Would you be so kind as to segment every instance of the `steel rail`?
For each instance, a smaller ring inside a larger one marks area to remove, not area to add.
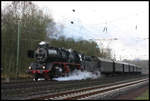
[[[127,88],[125,87],[134,86],[132,85],[137,86],[135,85],[140,84],[144,82],[148,82],[149,78],[145,78],[147,79],[144,79],[133,81],[128,82],[124,83],[118,83],[120,84],[115,83],[110,85],[106,84],[108,85],[102,85],[98,86],[90,87],[79,89],[68,91],[58,93],[45,96],[41,97],[31,98],[32,99],[41,100],[45,99],[46,100],[66,100],[79,99],[83,99],[87,98],[91,96],[94,96],[98,94],[99,96],[99,94],[103,95],[110,92],[114,91],[118,89]]]

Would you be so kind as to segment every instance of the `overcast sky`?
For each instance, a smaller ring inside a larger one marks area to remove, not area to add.
[[[134,1],[135,2],[126,1],[116,2],[118,1],[106,2],[102,1],[102,2],[98,1],[92,2],[87,1],[85,2],[70,1],[72,2],[64,1],[60,2],[60,1],[55,2],[53,1],[49,1],[41,2],[43,1],[36,2],[38,1],[34,2],[32,3],[34,3],[41,7],[45,13],[50,13],[54,19],[58,24],[63,24],[64,26],[64,30],[63,34],[67,37],[72,37],[76,39],[82,38],[84,39],[106,39],[105,41],[101,40],[102,44],[98,41],[99,45],[103,45],[104,47],[108,47],[112,49],[113,54],[115,54],[117,59],[138,59],[136,58],[145,59],[149,59],[149,39],[143,39],[145,38],[149,38],[149,7],[148,2],[144,1],[145,2],[139,1],[140,2]],[[118,38],[118,40],[112,41],[108,40],[112,38]],[[74,23],[72,24],[69,22],[73,21]],[[74,8],[75,12],[72,11]],[[3,3],[2,1],[2,5],[3,7]]]

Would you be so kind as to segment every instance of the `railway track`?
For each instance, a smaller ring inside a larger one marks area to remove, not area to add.
[[[60,81],[62,82],[56,81],[47,81],[33,82],[35,81],[27,82],[9,83],[2,83],[1,87],[1,91],[2,95],[1,94],[2,99],[25,99],[29,97],[38,96],[45,96],[47,94],[53,94],[55,93],[67,91],[75,89],[80,89],[86,87],[91,87],[105,84],[117,82],[119,81],[124,82],[124,80],[132,81],[133,80],[141,79],[146,77],[148,76],[142,76],[138,75],[136,76],[125,76],[102,78],[94,80],[89,80],[71,81]]]
[[[29,99],[32,100],[84,100],[91,99],[97,96],[105,98],[104,97],[104,96],[112,94],[118,91],[119,89],[120,91],[123,90],[133,87],[136,87],[143,84],[148,83],[149,78],[145,78],[147,79],[136,80],[124,83],[125,82],[122,82],[110,84],[103,85],[90,87],[79,89],[68,91],[58,93],[54,94],[51,94],[46,96],[31,98],[27,98],[29,101]]]

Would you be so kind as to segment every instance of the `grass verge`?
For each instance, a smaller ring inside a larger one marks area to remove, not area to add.
[[[147,89],[143,94],[135,98],[135,100],[149,100],[149,89]]]

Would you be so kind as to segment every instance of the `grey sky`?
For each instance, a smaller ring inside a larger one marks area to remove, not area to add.
[[[122,59],[136,59],[134,58],[148,59],[149,53],[149,47],[148,43],[149,39],[148,40],[144,40],[144,38],[148,38],[149,37],[148,32],[149,34],[149,7],[148,2],[144,1],[145,2],[139,1],[133,1],[135,2],[127,1],[120,2],[114,1],[110,2],[99,1],[91,2],[85,1],[87,2],[78,2],[70,1],[72,2],[64,1],[60,2],[60,1],[55,2],[53,1],[46,1],[44,2],[40,1],[38,2],[36,1],[32,3],[34,3],[38,5],[46,13],[51,15],[58,24],[63,24],[64,26],[64,33],[61,33],[67,36],[65,37],[73,37],[77,39],[81,37],[84,39],[108,39],[117,37],[120,40],[112,41],[109,46],[117,57],[118,60],[121,56]],[[103,44],[105,47],[108,46],[109,41],[103,41]],[[105,26],[106,28],[107,26],[107,32],[103,31]],[[74,21],[74,24],[71,24],[70,21]],[[72,9],[75,9],[75,12],[72,12]],[[3,7],[3,3],[2,1],[2,5]]]

